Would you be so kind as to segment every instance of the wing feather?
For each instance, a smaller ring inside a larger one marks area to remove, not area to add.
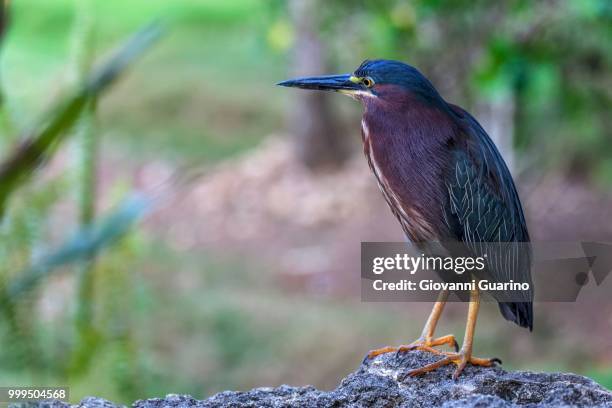
[[[529,247],[529,236],[521,203],[512,177],[501,155],[486,132],[470,114],[460,108],[452,106],[463,126],[465,133],[465,146],[454,151],[454,175],[448,178],[449,208],[446,215],[447,224],[475,255],[480,256],[487,250],[487,278],[492,281],[501,282],[528,282],[532,289],[531,270],[531,251]],[[525,327],[532,328],[533,322],[532,304],[533,296],[533,289],[527,292],[521,292],[520,301],[499,301],[500,311],[505,318]],[[496,250],[491,251],[492,246],[486,243],[495,243]]]

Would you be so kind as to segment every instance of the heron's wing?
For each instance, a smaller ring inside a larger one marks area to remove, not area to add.
[[[527,282],[532,289],[531,272],[531,254],[529,246],[529,236],[521,203],[510,173],[495,145],[484,130],[470,114],[460,108],[453,107],[462,121],[466,134],[465,145],[455,151],[453,158],[453,167],[448,178],[449,207],[446,212],[447,222],[456,235],[477,257],[487,253],[487,279],[496,282]],[[500,308],[504,317],[524,327],[532,327],[532,317],[531,302],[533,298],[533,289],[523,292],[513,293],[514,298],[508,302],[500,301]]]

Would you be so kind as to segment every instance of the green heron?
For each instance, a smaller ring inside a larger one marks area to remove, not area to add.
[[[529,236],[520,200],[510,172],[495,145],[476,119],[465,110],[444,100],[428,79],[415,68],[402,62],[386,60],[366,60],[351,74],[299,78],[282,82],[277,85],[307,89],[339,92],[361,102],[364,109],[361,125],[364,153],[384,197],[408,239],[415,244],[433,242],[459,242],[476,249],[478,243],[517,243],[529,247]],[[478,288],[469,292],[469,307],[464,341],[460,351],[453,335],[434,338],[435,329],[449,296],[449,291],[441,291],[419,339],[407,345],[371,350],[366,358],[390,352],[398,353],[418,349],[442,355],[437,362],[409,371],[408,375],[419,375],[449,364],[457,365],[452,378],[457,378],[468,363],[486,367],[502,362],[495,358],[477,358],[472,356],[473,340],[480,301]],[[513,244],[506,250],[513,252],[500,257],[497,262],[488,262],[487,271],[492,280],[503,281],[528,282],[531,288],[531,260],[530,249],[520,255]],[[504,318],[531,330],[533,325],[532,299],[534,294],[530,288],[518,299],[497,302]],[[455,352],[442,352],[432,348],[441,345],[454,346]]]

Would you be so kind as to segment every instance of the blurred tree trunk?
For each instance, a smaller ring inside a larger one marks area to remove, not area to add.
[[[341,136],[338,124],[332,112],[330,101],[330,94],[322,92],[303,92],[295,92],[295,102],[289,115],[289,130],[295,138],[295,147],[298,158],[309,168],[316,169],[340,165],[347,156],[345,141]],[[296,31],[296,40],[293,55],[293,76],[304,76],[321,75],[328,72],[325,54],[325,48],[318,35],[318,23],[317,18],[319,7],[324,5],[320,0],[291,0],[289,5],[291,18]]]
[[[510,171],[514,174],[515,170],[514,150],[513,145],[515,130],[516,104],[514,94],[507,97],[485,103],[477,107],[477,117],[483,127],[488,133],[500,152],[506,163]]]

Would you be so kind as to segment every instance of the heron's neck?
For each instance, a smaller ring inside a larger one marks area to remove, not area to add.
[[[457,125],[445,107],[425,101],[417,97],[406,97],[401,100],[390,101],[382,98],[363,100],[364,110],[362,121],[362,127],[364,131],[364,137],[374,138],[383,143],[389,143],[398,142],[412,144],[435,144],[446,143],[450,139],[455,137],[457,132]]]

